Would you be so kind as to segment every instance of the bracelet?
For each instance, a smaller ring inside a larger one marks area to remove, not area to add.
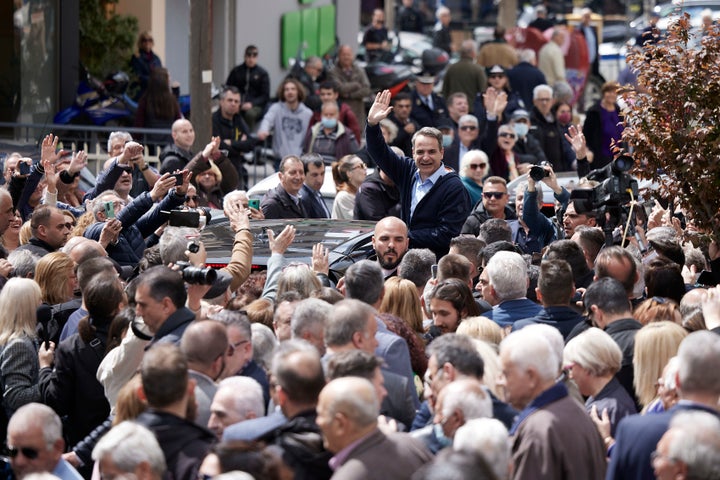
[[[149,169],[149,165],[146,164],[143,168],[142,168],[139,170],[143,172]]]
[[[252,233],[250,229],[250,228],[249,228],[244,227],[240,228],[235,232],[238,233],[242,231],[247,231],[251,233]]]

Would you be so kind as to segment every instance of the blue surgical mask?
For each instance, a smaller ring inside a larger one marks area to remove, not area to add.
[[[438,442],[442,448],[448,447],[452,445],[452,439],[447,437],[444,433],[443,429],[441,424],[435,423],[433,426],[434,434]]]
[[[451,135],[443,135],[442,142],[444,148],[448,147],[452,144],[453,140],[453,136]]]
[[[329,118],[323,117],[321,121],[323,128],[332,129],[334,129],[337,125],[337,119],[335,118]]]
[[[513,126],[514,129],[516,134],[520,137],[525,137],[528,133],[529,127],[527,124],[523,123],[515,123]]]

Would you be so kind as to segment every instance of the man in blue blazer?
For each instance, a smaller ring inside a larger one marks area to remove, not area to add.
[[[607,472],[606,480],[631,479],[635,480],[654,479],[651,457],[658,442],[668,428],[670,421],[674,414],[681,411],[700,410],[709,412],[719,417],[718,402],[720,395],[720,342],[720,336],[708,331],[704,330],[692,333],[683,340],[678,351],[679,365],[677,379],[680,401],[668,411],[660,414],[634,415],[624,418],[619,424],[617,429],[615,443],[611,451],[611,459]],[[612,439],[608,437],[605,444],[612,444]]]

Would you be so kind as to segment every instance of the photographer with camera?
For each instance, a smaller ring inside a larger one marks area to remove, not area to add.
[[[527,187],[520,185],[516,190],[516,212],[521,225],[518,237],[514,240],[527,253],[540,252],[544,247],[557,239],[559,230],[552,220],[544,215],[541,211],[543,202],[542,183],[546,185],[553,191],[555,200],[559,202],[563,210],[567,204],[570,194],[565,188],[560,186],[551,165],[546,161],[539,165],[531,167],[527,181]]]
[[[92,209],[96,222],[88,227],[84,233],[84,237],[99,241],[106,222],[116,217],[120,224],[113,222],[117,236],[106,248],[109,256],[123,266],[134,266],[138,264],[146,247],[145,238],[149,236],[167,220],[161,212],[177,208],[184,203],[189,183],[190,171],[185,170],[174,175],[166,173],[161,176],[155,184],[150,192],[143,193],[126,205],[124,201],[113,191],[105,192],[95,199]],[[153,209],[154,204],[159,201],[157,207]],[[176,183],[181,178],[182,182]]]

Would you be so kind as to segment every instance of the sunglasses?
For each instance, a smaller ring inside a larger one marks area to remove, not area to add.
[[[186,195],[185,200],[185,202],[189,202],[192,201],[197,202],[199,197],[196,195],[192,196],[188,195]]]
[[[469,164],[468,166],[471,170],[484,169],[487,165],[486,163],[482,163],[480,164]]]
[[[503,132],[498,134],[499,137],[510,138],[516,138],[516,135],[512,133]]]
[[[460,130],[465,131],[472,131],[477,130],[478,127],[476,126],[462,126],[461,125]]]
[[[25,457],[30,460],[36,459],[39,455],[39,450],[34,448],[26,447],[15,448],[9,447],[7,451],[10,458],[15,458],[21,453]]]
[[[494,198],[499,200],[500,199],[507,193],[505,192],[483,192],[483,196],[487,199],[489,199]]]

